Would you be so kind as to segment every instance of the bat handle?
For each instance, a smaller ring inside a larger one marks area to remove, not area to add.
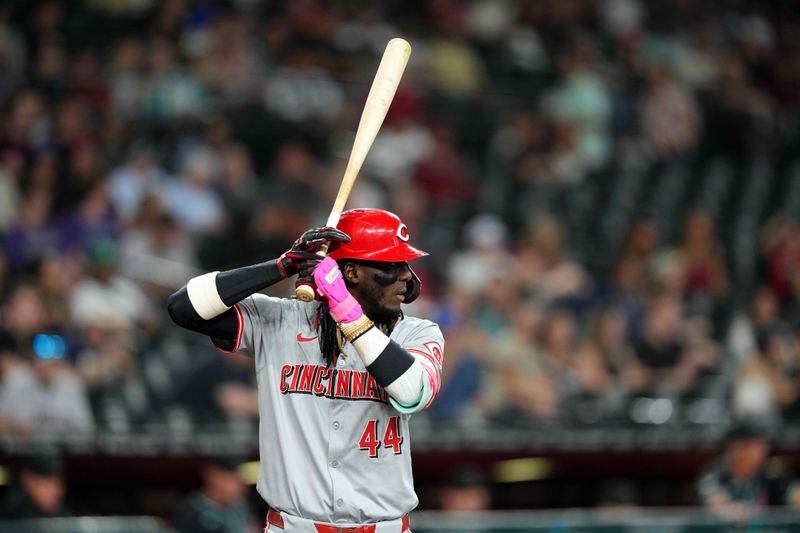
[[[310,302],[314,300],[316,296],[316,292],[313,286],[308,283],[299,283],[295,289],[295,298],[304,302]],[[328,243],[324,243],[316,253],[323,258],[327,255]]]
[[[315,290],[311,285],[307,283],[299,284],[295,289],[295,297],[299,300],[305,302],[312,302],[315,298]]]

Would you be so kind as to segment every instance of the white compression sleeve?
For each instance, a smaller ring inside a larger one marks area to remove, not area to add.
[[[424,371],[422,365],[414,358],[413,363],[399,376],[384,388],[390,396],[403,405],[415,405],[422,399],[424,384]],[[354,341],[353,345],[367,368],[371,365],[383,354],[390,342],[390,338],[377,328],[373,328]]]
[[[192,305],[199,316],[205,320],[209,320],[223,313],[229,309],[223,302],[219,294],[216,284],[216,277],[218,272],[212,272],[190,279],[186,286],[187,294]]]
[[[424,371],[421,364],[416,360],[407,371],[391,384],[386,387],[387,392],[401,404],[407,406],[415,405],[419,403],[423,393],[424,383]]]
[[[366,367],[370,366],[384,350],[391,340],[382,332],[377,327],[373,327],[354,341],[353,345],[364,363]]]

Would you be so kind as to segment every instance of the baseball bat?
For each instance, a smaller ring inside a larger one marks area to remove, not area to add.
[[[350,155],[335,202],[325,226],[336,227],[356,179],[388,111],[411,53],[411,46],[405,39],[393,38],[387,45],[377,70],[363,109]],[[301,284],[296,287],[295,294],[296,298],[305,302],[313,301],[315,295],[313,287],[307,284]],[[324,257],[328,247],[326,242],[317,253]]]

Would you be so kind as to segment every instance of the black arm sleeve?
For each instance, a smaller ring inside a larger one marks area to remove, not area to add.
[[[224,304],[230,306],[257,292],[262,290],[284,279],[278,267],[277,260],[267,262],[218,273],[216,280],[217,289]]]
[[[174,322],[184,328],[207,335],[214,339],[223,341],[235,339],[238,333],[238,322],[235,312],[231,309],[209,320],[204,320],[195,310],[190,300],[185,285],[168,297],[167,302],[168,313]],[[277,266],[277,259],[263,263],[218,273],[216,277],[216,287],[221,299],[226,306],[230,306],[257,292],[282,280],[283,278]]]
[[[392,383],[409,369],[415,360],[414,356],[409,353],[393,340],[391,340],[381,353],[366,369],[381,387],[386,387]]]

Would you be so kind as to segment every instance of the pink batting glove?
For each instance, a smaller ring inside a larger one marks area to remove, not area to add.
[[[318,293],[328,300],[331,314],[338,323],[349,323],[355,321],[363,315],[363,311],[360,305],[347,289],[341,272],[336,262],[328,256],[316,265],[313,274]]]

